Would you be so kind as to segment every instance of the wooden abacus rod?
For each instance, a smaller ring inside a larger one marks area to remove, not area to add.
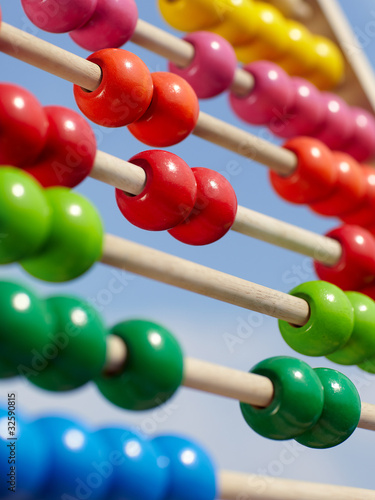
[[[27,33],[3,22],[0,31],[0,51],[78,85],[93,92],[101,82],[101,71],[98,65]],[[198,122],[193,134],[230,150],[245,157],[263,163],[276,172],[283,175],[291,174],[297,166],[297,157],[293,152],[270,143],[238,128],[200,111]]]

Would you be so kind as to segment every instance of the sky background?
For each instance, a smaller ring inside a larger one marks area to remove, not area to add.
[[[220,468],[319,482],[324,482],[375,489],[373,469],[373,451],[375,447],[375,433],[358,429],[347,442],[331,450],[311,450],[292,443],[267,440],[257,435],[245,424],[236,401],[182,388],[167,406],[161,418],[156,419],[152,411],[135,414],[117,408],[105,400],[92,384],[74,392],[56,395],[36,389],[24,380],[14,379],[0,383],[0,400],[5,401],[7,392],[17,392],[19,409],[32,416],[54,413],[75,416],[95,426],[132,423],[146,432],[181,432],[201,442],[211,453]],[[43,296],[65,293],[74,294],[96,302],[108,326],[129,318],[146,318],[161,323],[172,331],[181,342],[185,355],[247,371],[256,363],[268,357],[279,355],[299,356],[286,345],[279,334],[276,320],[256,313],[98,264],[80,279],[63,285],[46,284],[31,278],[17,266],[5,266],[0,269],[0,279],[12,278],[31,285]],[[121,215],[116,205],[113,187],[88,179],[75,189],[89,198],[99,209],[108,232],[280,291],[288,292],[296,284],[316,278],[310,259],[230,231],[221,241],[207,247],[184,246],[166,233],[152,233],[133,227]],[[202,166],[225,172],[236,192],[239,204],[321,234],[339,225],[338,220],[318,217],[305,208],[290,205],[278,198],[270,187],[267,168],[193,136],[169,150],[179,155],[192,167]],[[2,80],[22,85],[35,94],[43,105],[62,105],[78,110],[74,100],[71,84],[0,53]],[[356,32],[374,34],[361,40],[371,61],[375,65],[375,8],[372,0],[340,0]],[[0,0],[4,21],[84,57],[89,54],[72,43],[68,35],[50,35],[35,28],[23,12],[20,0]],[[100,149],[126,160],[135,154],[148,148],[134,139],[126,129],[104,129],[92,123]],[[375,378],[354,367],[342,368],[322,358],[302,358],[314,367],[323,366],[336,368],[348,375],[357,386],[363,401],[375,403]],[[202,110],[268,139],[272,136],[267,130],[251,127],[239,121],[229,107],[227,94],[201,103]],[[140,18],[172,32],[161,18],[155,0],[138,0]],[[139,55],[153,72],[166,70],[167,64],[165,60],[130,43],[125,48]],[[114,276],[122,286],[117,294],[109,293],[108,286]],[[294,448],[285,461],[285,449]],[[234,338],[239,342],[232,344],[228,340]]]

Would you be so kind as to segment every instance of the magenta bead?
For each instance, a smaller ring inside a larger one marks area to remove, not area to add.
[[[232,83],[237,66],[237,57],[230,43],[220,36],[209,32],[200,31],[188,35],[183,39],[194,46],[195,52],[193,60],[189,66],[183,68],[169,62],[169,71],[179,75],[183,78],[190,84],[197,94],[198,98],[210,98],[218,95],[228,89]]]
[[[275,64],[264,61],[259,61],[246,65],[243,69],[253,75],[254,79],[254,87],[248,95],[244,97],[237,96],[233,93],[230,94],[230,104],[235,113],[246,122],[257,125],[264,125],[268,124],[273,120],[279,118],[285,114],[285,110],[289,107],[293,99],[293,90],[290,79],[283,69]]]
[[[131,38],[134,32],[138,18],[138,12],[136,4],[134,0],[97,0],[97,6],[90,20],[81,28],[70,33],[71,38],[81,47],[92,52],[107,48],[119,48]]]
[[[25,12],[28,17],[36,26],[45,31],[56,33],[66,33],[81,27],[89,21],[96,8],[97,0],[66,0],[62,1],[52,0],[22,0],[22,5]]]
[[[354,130],[349,140],[343,150],[352,156],[358,161],[363,162],[375,156],[375,117],[365,110],[357,107],[352,107],[350,111],[354,125]]]
[[[321,93],[321,98],[323,102],[325,113],[321,127],[317,131],[313,133],[313,136],[320,140],[330,148],[334,150],[342,150],[345,142],[353,135],[354,125],[349,106],[339,96],[326,92]]]
[[[309,135],[317,129],[322,122],[325,114],[324,104],[323,104],[320,91],[311,83],[304,79],[296,77],[292,77],[291,80],[293,91],[293,100],[282,117],[274,117],[271,121],[269,125],[272,132],[279,137],[287,138],[291,138],[296,136]]]

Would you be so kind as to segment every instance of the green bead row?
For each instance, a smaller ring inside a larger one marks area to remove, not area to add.
[[[10,167],[0,167],[0,264],[19,262],[26,271],[39,279],[52,282],[63,282],[77,278],[89,269],[101,258],[104,238],[102,221],[95,207],[85,198],[67,188],[57,187],[45,189],[32,177],[24,171]]]
[[[313,369],[306,363],[293,358],[285,357],[274,357],[258,363],[250,372],[265,376],[273,382],[274,388],[274,395],[271,404],[265,408],[259,408],[244,403],[240,403],[241,410],[244,418],[248,425],[259,434],[270,439],[279,440],[293,439],[310,448],[329,448],[342,443],[353,433],[359,422],[361,411],[361,403],[359,395],[354,385],[346,376],[335,370],[324,368]]]
[[[289,346],[299,353],[310,356],[326,356],[329,360],[342,365],[357,365],[362,369],[371,373],[375,373],[375,302],[367,296],[358,292],[344,292],[335,285],[321,281],[312,281],[300,285],[293,289],[289,294],[306,300],[310,308],[310,317],[305,325],[298,327],[281,320],[279,322],[279,328],[282,336]]]

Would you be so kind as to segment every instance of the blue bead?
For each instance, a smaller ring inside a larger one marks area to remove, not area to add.
[[[98,473],[93,464],[100,461],[101,453],[109,453],[104,442],[98,437],[79,424],[65,418],[49,417],[37,420],[35,424],[43,435],[43,441],[48,444],[49,460],[48,477],[41,495],[39,495],[38,500],[60,500],[85,499],[96,500],[105,498],[111,482],[104,478]],[[31,456],[30,461],[32,466],[33,460]]]
[[[177,436],[160,436],[155,438],[151,441],[160,451],[159,465],[164,465],[168,473],[169,484],[168,485],[167,493],[163,500],[213,500],[217,497],[216,476],[216,472],[215,467],[211,459],[203,449],[195,443],[185,438]]]
[[[114,500],[164,500],[168,481],[167,471],[159,465],[158,460],[159,456],[150,441],[128,429],[107,428],[99,430],[96,434],[106,442],[108,450],[100,455],[100,461],[94,466],[103,477],[111,477],[111,488],[107,494],[107,498]]]
[[[35,498],[39,498],[39,493],[42,488],[48,469],[48,459],[44,436],[38,431],[34,425],[26,422],[17,415],[16,426],[16,440],[8,435],[8,412],[2,409],[0,412],[0,473],[1,477],[0,486],[0,498],[3,500],[30,500]],[[14,472],[10,467],[15,467],[15,480],[16,484],[15,493],[11,491],[12,485],[9,481],[13,478],[7,475]],[[12,463],[13,457],[13,451],[15,451],[16,457],[16,464]]]

